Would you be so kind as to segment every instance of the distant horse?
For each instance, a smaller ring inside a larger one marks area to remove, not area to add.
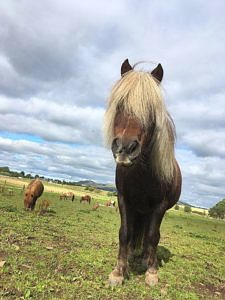
[[[90,205],[91,200],[91,196],[87,195],[85,195],[80,198],[80,203],[83,202],[88,202]]]
[[[108,200],[105,204],[105,206],[110,207],[115,207],[115,200]]]
[[[42,194],[44,190],[44,187],[42,182],[38,179],[35,179],[31,181],[27,187],[25,193],[24,201],[24,205],[25,209],[29,210],[33,210],[35,206],[37,200]]]
[[[93,211],[95,211],[100,207],[99,203],[95,203],[92,208]]]
[[[142,263],[146,270],[145,282],[149,285],[154,285],[158,283],[156,250],[160,237],[160,226],[166,210],[170,208],[178,201],[181,190],[181,175],[179,167],[174,155],[175,131],[174,124],[165,106],[162,95],[160,85],[163,75],[163,70],[160,63],[151,73],[135,70],[126,59],[121,66],[121,79],[113,86],[105,115],[104,126],[106,144],[110,146],[116,163],[116,185],[118,192],[118,202],[121,219],[121,226],[119,232],[119,249],[117,267],[109,274],[109,284],[114,285],[122,284],[127,274],[127,266],[128,254],[137,249],[141,249]]]
[[[73,202],[75,197],[75,196],[73,192],[65,192],[61,194],[60,194],[59,198],[60,200],[71,199]]]

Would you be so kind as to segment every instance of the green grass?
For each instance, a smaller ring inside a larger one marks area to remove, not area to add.
[[[92,211],[92,205],[78,203],[78,198],[73,202],[64,200],[60,201],[56,193],[45,192],[41,198],[51,201],[50,208],[46,214],[38,215],[36,211],[28,212],[23,210],[23,197],[20,191],[15,189],[15,196],[5,196],[0,193],[0,261],[6,261],[0,269],[0,299],[143,299],[147,300],[154,299],[225,299],[225,222],[183,212],[172,210],[166,214],[161,229],[161,240],[158,249],[158,256],[160,264],[159,273],[160,282],[157,287],[150,288],[144,285],[144,274],[130,273],[130,279],[121,287],[112,288],[107,286],[107,278],[116,262],[118,247],[119,214],[112,208],[101,207],[96,211]],[[37,201],[36,210],[39,206]]]

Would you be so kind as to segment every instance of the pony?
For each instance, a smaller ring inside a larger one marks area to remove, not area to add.
[[[60,194],[59,198],[60,200],[71,199],[71,201],[74,201],[75,196],[73,192],[65,192],[61,194]]]
[[[37,199],[41,196],[44,190],[44,187],[42,182],[38,179],[33,179],[29,184],[26,189],[24,199],[24,208],[27,210],[34,210]]]
[[[83,202],[88,202],[90,205],[91,200],[91,196],[87,195],[85,195],[80,198],[80,203]]]
[[[118,203],[121,221],[119,232],[119,247],[117,264],[115,268],[109,275],[109,285],[120,285],[128,275],[128,258],[139,250],[142,266],[146,269],[145,278],[146,284],[150,286],[158,284],[158,268],[156,252],[160,237],[160,226],[166,211],[178,201],[181,191],[181,172],[174,155],[175,133],[175,126],[171,117],[166,108],[161,89],[161,83],[163,76],[163,69],[160,63],[152,72],[137,71],[126,58],[121,67],[121,77],[112,88],[104,118],[104,132],[106,145],[111,148],[116,164],[115,180],[118,193]]]
[[[108,200],[105,204],[106,207],[115,207],[115,200]]]
[[[66,195],[67,194],[63,193],[59,195],[59,199],[61,200],[65,200],[66,199]]]
[[[93,211],[95,211],[100,207],[99,203],[95,203],[92,208]]]

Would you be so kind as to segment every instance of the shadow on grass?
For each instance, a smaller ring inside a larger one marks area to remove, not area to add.
[[[162,246],[158,246],[157,251],[157,256],[159,268],[160,266],[161,268],[164,264],[169,262],[170,260],[174,255],[175,254],[173,254],[166,248]]]
[[[80,209],[79,212],[82,213],[86,214],[90,214],[90,210],[88,210]]]
[[[135,254],[130,257],[129,258],[129,266],[131,271],[136,275],[144,273],[147,269],[142,263],[142,255],[139,253]],[[171,259],[174,255],[166,248],[162,246],[158,246],[157,248],[157,252],[158,266],[161,267]]]

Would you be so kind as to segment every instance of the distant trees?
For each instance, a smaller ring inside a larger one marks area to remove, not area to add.
[[[20,172],[20,177],[24,177],[25,176],[25,172],[23,171]]]
[[[177,203],[174,207],[175,210],[179,210],[179,208],[180,208],[178,204]]]
[[[184,208],[184,212],[191,213],[191,211],[192,211],[190,206],[189,205],[185,205]]]
[[[225,199],[222,200],[216,204],[216,205],[209,209],[209,216],[216,218],[224,219],[225,217]]]
[[[31,174],[27,174],[23,177],[31,179],[32,178],[33,178]]]
[[[117,196],[117,192],[116,192],[114,187],[110,185],[102,184],[97,184],[93,181],[89,180],[74,182],[76,181],[69,181],[57,179],[48,178],[37,174],[35,175],[28,173],[27,174],[23,171],[18,171],[20,172],[9,170],[11,169],[7,166],[0,166],[0,175],[23,178],[30,179],[39,178],[48,182],[64,185],[77,186],[85,187],[85,190],[92,192],[97,192],[95,193],[101,194],[102,190],[104,190],[108,191],[108,196]]]
[[[5,166],[6,167],[0,167],[0,172],[7,173],[11,172],[10,171],[9,167]]]
[[[117,196],[117,192],[110,192],[110,190],[107,194],[107,196],[111,197],[116,196]]]
[[[32,178],[33,178],[31,174],[27,174],[26,176],[24,171],[19,172],[15,171],[11,171],[8,166],[3,166],[5,167],[0,167],[0,174],[9,176],[14,177]]]
[[[102,191],[99,189],[93,186],[85,186],[84,190],[91,191],[89,192],[94,192],[98,194],[100,194]]]
[[[91,186],[87,186],[86,185],[85,190],[87,190],[91,192],[95,191],[95,187]]]
[[[23,172],[11,171],[8,166],[2,166],[4,167],[0,167],[0,174],[7,176],[16,177],[24,177],[25,175],[26,174],[22,171]]]

